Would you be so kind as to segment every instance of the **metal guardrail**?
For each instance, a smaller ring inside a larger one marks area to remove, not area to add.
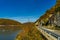
[[[50,31],[43,28],[40,28],[49,34],[57,39],[60,37],[60,35],[57,34]]]

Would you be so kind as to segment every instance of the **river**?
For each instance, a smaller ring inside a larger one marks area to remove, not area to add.
[[[9,31],[0,30],[0,40],[14,40],[19,32],[21,32],[21,30],[13,31],[7,30]]]

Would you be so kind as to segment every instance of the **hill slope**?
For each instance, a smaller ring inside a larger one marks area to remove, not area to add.
[[[8,19],[0,19],[0,25],[19,25],[22,24],[14,20]]]
[[[24,23],[23,26],[23,31],[18,34],[16,38],[16,40],[44,40],[44,38],[42,38],[41,34],[37,29],[35,26],[35,24],[31,22],[27,22],[29,23]]]
[[[22,24],[21,23],[14,20],[8,19],[0,19],[0,30],[4,30],[2,29],[8,30],[12,30],[21,29]]]

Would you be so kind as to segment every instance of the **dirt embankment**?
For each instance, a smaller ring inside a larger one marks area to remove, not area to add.
[[[23,32],[19,33],[16,38],[16,40],[44,40],[43,36],[41,34],[35,27],[34,23],[24,23],[23,26],[22,30],[23,28]]]

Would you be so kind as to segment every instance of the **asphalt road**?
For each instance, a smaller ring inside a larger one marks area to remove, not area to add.
[[[45,28],[41,27],[42,31],[43,30],[49,34],[53,36],[58,39],[60,36],[60,31],[58,30],[52,30]]]

